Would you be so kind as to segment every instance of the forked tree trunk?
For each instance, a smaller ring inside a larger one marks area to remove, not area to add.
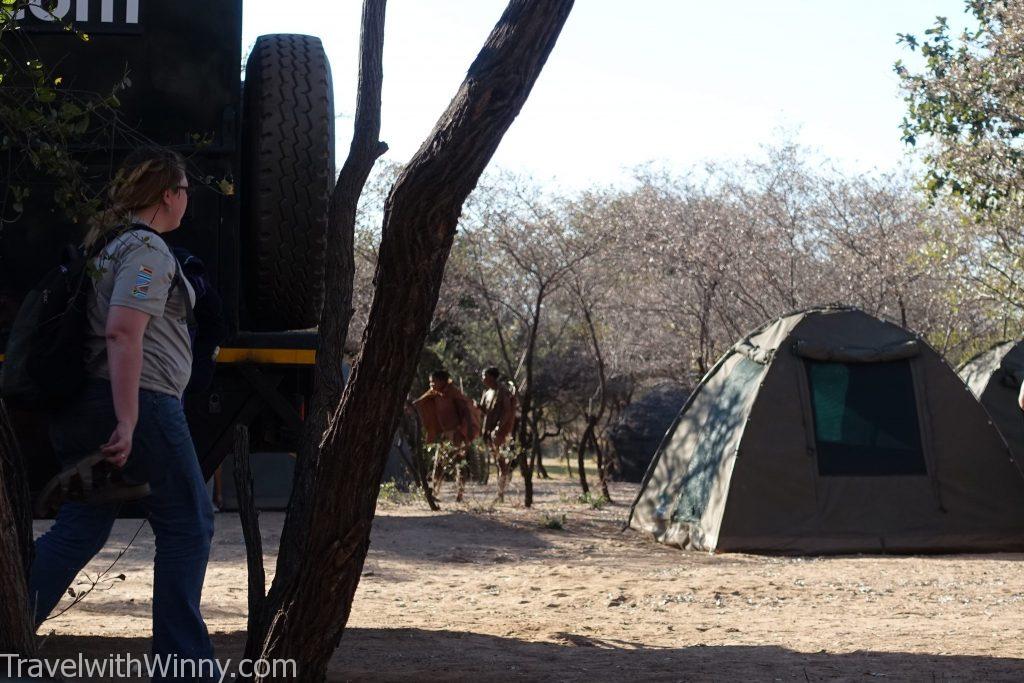
[[[328,222],[325,277],[325,300],[320,322],[314,377],[314,392],[303,430],[286,520],[282,533],[274,581],[257,618],[251,616],[245,656],[252,658],[262,651],[272,619],[282,608],[305,556],[314,507],[314,480],[321,452],[321,443],[331,415],[342,398],[344,347],[351,318],[354,270],[354,234],[358,200],[376,159],[388,149],[379,139],[382,80],[382,58],[386,0],[365,0],[362,11],[357,102],[353,136],[349,153],[332,192]]]
[[[325,298],[320,320],[312,399],[304,425],[288,509],[287,521],[283,529],[274,584],[268,597],[268,609],[280,604],[280,586],[289,584],[298,569],[312,513],[314,476],[322,441],[330,415],[337,407],[343,391],[344,347],[353,310],[352,305],[354,270],[354,234],[358,201],[375,162],[387,149],[387,145],[379,140],[381,107],[383,38],[386,0],[365,0],[361,20],[359,79],[353,137],[348,156],[341,170],[332,194],[328,221],[325,269]],[[262,636],[269,624],[265,618],[260,620]]]
[[[507,130],[525,102],[569,14],[573,0],[512,0],[469,70],[461,88],[430,135],[396,181],[386,203],[373,299],[361,351],[338,409],[328,427],[314,477],[312,514],[305,548],[292,582],[281,587],[281,608],[273,614],[263,651],[264,658],[291,658],[300,663],[298,681],[323,681],[328,660],[341,639],[369,545],[369,535],[386,458],[433,314],[461,208]]]
[[[36,651],[33,618],[28,597],[27,578],[32,548],[31,514],[27,492],[27,483],[13,431],[4,405],[0,401],[0,586],[0,652],[32,657]]]

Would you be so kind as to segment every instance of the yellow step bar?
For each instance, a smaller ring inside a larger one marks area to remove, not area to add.
[[[225,364],[240,363],[295,365],[315,365],[315,351],[310,349],[243,348],[226,347],[221,348],[217,357],[217,362]],[[4,355],[0,353],[0,364],[4,359]]]
[[[266,364],[311,365],[315,364],[315,351],[310,349],[284,349],[262,348],[228,348],[221,348],[216,359],[218,363],[245,363]]]

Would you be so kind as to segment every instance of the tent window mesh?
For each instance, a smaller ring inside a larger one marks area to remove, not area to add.
[[[722,459],[739,434],[746,419],[749,395],[757,390],[761,373],[766,367],[742,357],[718,388],[717,393],[709,408],[687,470],[682,479],[681,488],[672,517],[674,521],[698,522],[703,515]]]
[[[819,474],[823,476],[863,476],[922,475],[926,473],[911,369],[908,360],[874,363],[840,363],[805,360],[811,393]]]

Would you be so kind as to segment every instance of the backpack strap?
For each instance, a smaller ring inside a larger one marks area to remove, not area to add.
[[[186,321],[189,328],[195,329],[197,325],[193,304],[188,292],[188,288],[183,274],[181,269],[181,265],[172,252],[172,257],[175,263],[175,274],[172,281],[172,287],[177,287],[183,298],[186,309]]]

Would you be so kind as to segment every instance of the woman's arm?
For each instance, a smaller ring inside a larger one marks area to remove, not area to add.
[[[113,304],[109,310],[105,331],[114,407],[117,420],[117,425],[108,442],[102,446],[102,450],[107,456],[108,461],[118,467],[123,466],[132,449],[132,435],[138,419],[138,406],[139,384],[142,365],[142,345],[143,335],[151,316],[143,311]]]

